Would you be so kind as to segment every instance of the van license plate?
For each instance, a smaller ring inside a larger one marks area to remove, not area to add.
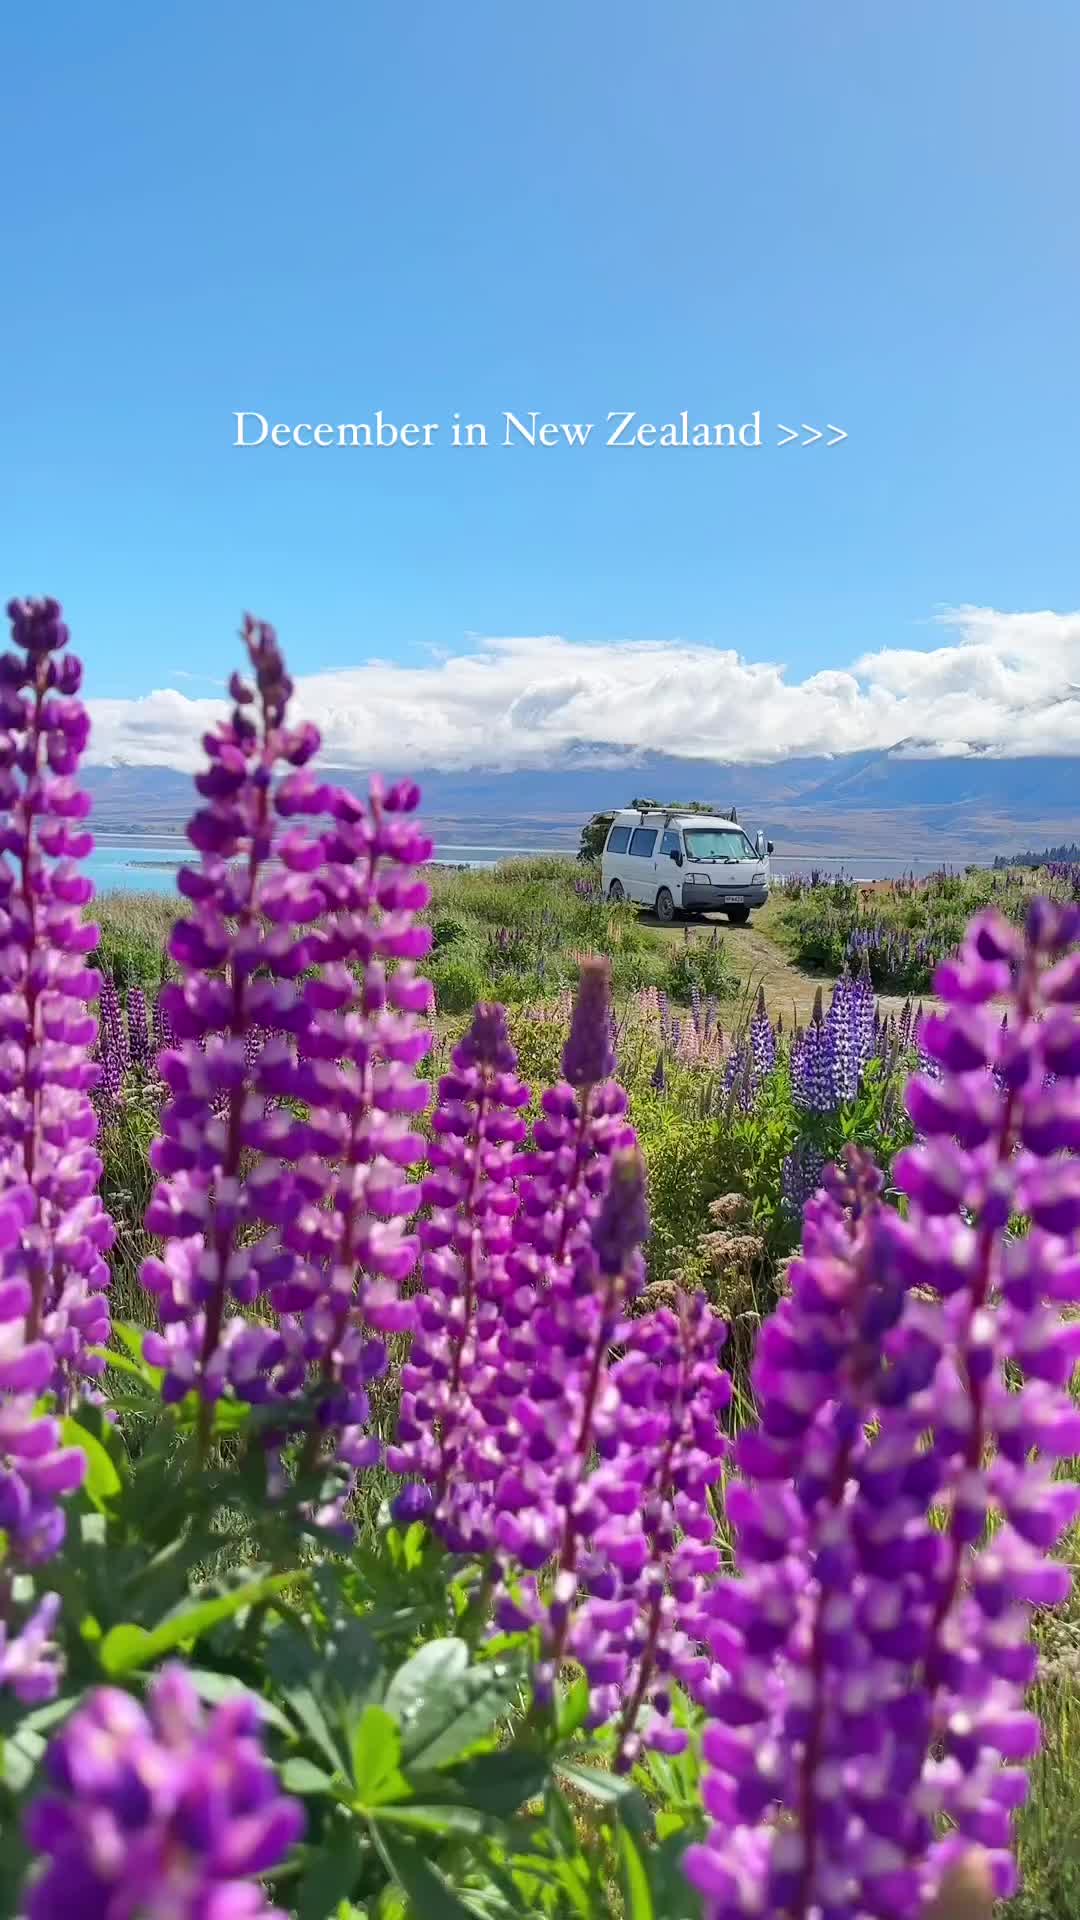
[[[724,904],[742,905],[742,896],[729,894],[723,896]]]

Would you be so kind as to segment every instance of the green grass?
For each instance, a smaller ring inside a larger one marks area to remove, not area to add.
[[[574,984],[582,957],[598,953],[609,956],[617,999],[652,985],[685,1003],[693,989],[725,999],[737,996],[740,987],[723,940],[683,942],[644,923],[636,907],[610,904],[603,899],[595,873],[563,858],[510,861],[494,869],[463,871],[432,869],[433,900],[427,917],[434,934],[434,952],[424,968],[434,984],[441,1013],[467,1012],[479,999],[497,999],[512,1007],[542,1000]]]
[[[600,894],[598,876],[567,859],[550,858],[506,862],[497,868],[467,871],[433,868],[429,876],[434,898],[424,918],[433,931],[434,947],[424,969],[434,984],[440,1015],[467,1013],[481,999],[497,999],[514,1008],[546,999],[575,984],[582,957],[599,953],[611,960],[614,993],[620,999],[652,985],[685,1004],[695,988],[706,996],[735,999],[741,989],[722,935],[696,939],[674,937],[644,923],[636,907],[609,905]],[[114,892],[95,901],[94,914],[102,932],[94,959],[122,989],[135,984],[153,990],[166,972],[165,943],[181,903],[171,896]]]
[[[970,869],[963,873],[939,873],[924,880],[904,879],[864,886],[843,879],[814,884],[794,882],[777,894],[769,912],[769,929],[799,965],[837,975],[846,963],[855,964],[865,944],[874,986],[886,991],[926,993],[936,964],[956,950],[971,916],[992,905],[1016,923],[1022,920],[1033,897],[1040,894],[1059,899],[1072,899],[1078,885],[1074,870],[1012,868],[999,870]]]
[[[1019,1857],[1024,1880],[1023,1891],[1008,1909],[1012,1920],[1074,1920],[1080,1913],[1080,1645],[1077,1651],[1047,1663],[1047,1671],[1028,1702],[1043,1724],[1043,1747],[1031,1770],[1030,1799],[1018,1818]]]
[[[167,971],[165,948],[168,936],[181,904],[175,896],[116,891],[102,894],[93,903],[93,916],[101,931],[100,942],[90,961],[108,974],[121,990],[136,985],[153,992]]]

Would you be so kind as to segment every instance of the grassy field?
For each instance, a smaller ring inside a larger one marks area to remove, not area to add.
[[[629,906],[606,903],[595,877],[565,859],[509,861],[497,869],[432,869],[433,900],[425,917],[433,933],[433,951],[425,969],[434,984],[440,1014],[461,1014],[486,997],[517,1007],[552,997],[575,983],[582,956],[602,952],[611,958],[615,994],[620,998],[644,988],[654,987],[684,1005],[696,994],[727,1000],[737,999],[741,986],[725,935],[714,927],[703,937],[692,937],[686,928],[676,941]],[[163,950],[177,907],[170,896],[110,892],[94,903],[103,934],[99,960],[121,988],[135,984],[152,990],[163,976]]]
[[[793,1024],[807,1019],[821,969],[843,960],[842,946],[813,947],[811,929],[865,925],[871,912],[887,925],[942,942],[989,896],[1017,915],[1039,882],[1038,876],[986,875],[877,889],[858,899],[823,887],[792,890],[746,930],[660,930],[631,908],[609,908],[586,872],[562,861],[535,861],[486,872],[434,872],[431,968],[440,1007],[433,1075],[438,1073],[475,999],[506,1001],[525,1078],[537,1088],[556,1078],[568,1011],[568,992],[582,954],[608,952],[616,986],[619,1064],[648,1168],[653,1231],[649,1247],[650,1298],[661,1297],[679,1278],[706,1286],[733,1326],[728,1359],[745,1394],[745,1369],[757,1327],[773,1303],[799,1224],[787,1201],[791,1165],[800,1153],[835,1154],[846,1138],[873,1145],[885,1162],[905,1136],[900,1089],[912,1055],[891,1042],[888,1006],[879,1050],[858,1097],[828,1117],[803,1115],[793,1097],[786,1052]],[[1080,1601],[1040,1629],[1043,1667],[1034,1702],[1043,1720],[1046,1740],[1018,1826],[1026,1890],[1009,1909],[1010,1920],[1073,1920],[1080,1912]],[[104,1196],[121,1229],[114,1257],[114,1311],[118,1318],[147,1319],[147,1300],[137,1281],[140,1261],[151,1247],[141,1225],[151,1186],[145,1156],[155,1125],[159,1094],[152,1076],[131,1071],[120,1099],[103,1117]],[[99,959],[124,994],[135,985],[153,993],[165,974],[164,945],[176,904],[165,897],[122,894],[105,897],[94,907],[103,929]],[[776,1065],[756,1078],[746,1064],[749,1015],[760,984],[773,1023],[781,1022]],[[1067,1550],[1080,1562],[1080,1537]]]
[[[1021,921],[1031,900],[1039,894],[1062,900],[1080,899],[1080,867],[1062,864],[1048,868],[972,869],[962,873],[940,873],[921,880],[910,878],[863,884],[826,876],[794,881],[776,893],[768,911],[768,926],[790,957],[802,968],[821,970],[835,977],[845,965],[854,969],[865,952],[876,988],[894,992],[924,994],[929,990],[935,965],[954,950],[970,917],[991,904],[1014,921]]]

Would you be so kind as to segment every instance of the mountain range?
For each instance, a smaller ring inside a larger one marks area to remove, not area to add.
[[[913,742],[848,755],[792,758],[760,766],[642,753],[628,757],[598,743],[584,742],[560,754],[558,766],[507,773],[477,768],[416,774],[424,793],[424,817],[444,844],[512,843],[575,846],[581,825],[592,813],[645,797],[662,802],[706,801],[725,809],[735,804],[743,823],[768,830],[780,853],[912,855],[956,862],[1007,853],[1014,847],[1075,838],[1080,824],[1080,758],[1047,756],[1007,759],[988,754],[949,758]],[[190,776],[169,767],[115,763],[85,769],[97,831],[115,836],[172,835],[181,831],[194,799]],[[341,777],[360,783],[364,772],[349,768]]]

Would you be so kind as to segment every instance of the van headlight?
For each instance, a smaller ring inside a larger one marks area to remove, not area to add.
[[[765,885],[766,877],[764,870],[760,870],[754,874],[753,884],[758,885]]]
[[[689,873],[688,878],[692,884],[701,885],[711,885],[711,878],[708,874],[693,873]]]

